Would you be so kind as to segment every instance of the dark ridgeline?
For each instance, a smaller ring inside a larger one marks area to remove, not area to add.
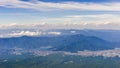
[[[62,51],[66,51],[75,52],[79,50],[102,50],[111,49],[113,48],[113,44],[112,46],[111,42],[106,41],[97,37],[91,36],[87,36],[79,34],[75,34],[77,35],[67,35],[59,36],[45,37],[46,36],[42,37],[38,37],[26,36],[18,37],[4,38],[0,38],[0,47],[19,47],[27,49],[41,48],[39,47],[44,46],[51,46],[53,47],[49,50]]]

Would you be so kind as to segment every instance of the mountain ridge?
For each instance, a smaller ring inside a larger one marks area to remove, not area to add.
[[[40,48],[42,46],[51,46],[53,47],[49,50],[65,51],[75,52],[81,50],[100,50],[111,49],[114,47],[110,44],[112,43],[107,41],[94,36],[87,36],[80,34],[76,34],[78,35],[72,35],[66,36],[68,35],[59,36],[45,37],[46,36],[41,37],[29,36],[16,37],[8,38],[0,38],[0,46],[5,47],[3,46],[8,47],[19,47],[29,49]]]

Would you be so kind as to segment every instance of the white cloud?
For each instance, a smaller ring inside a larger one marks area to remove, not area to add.
[[[61,35],[61,32],[48,32],[48,34],[57,35]]]
[[[113,2],[109,3],[98,3],[100,4],[96,3],[84,3],[70,2],[55,3],[48,2],[44,2],[35,0],[31,0],[31,2],[26,2],[18,0],[1,0],[0,2],[0,6],[2,6],[12,8],[20,8],[31,9],[43,11],[56,10],[60,9],[65,10],[87,10],[102,11],[120,11],[120,6],[119,8],[120,4],[120,3],[111,3]]]
[[[16,36],[22,36],[26,35],[29,36],[34,36],[41,35],[41,32],[37,32],[25,31],[21,31],[21,32],[9,34],[9,36],[15,37]]]
[[[116,48],[111,50],[106,50],[96,51],[92,51],[86,50],[82,51],[78,51],[78,53],[77,53],[63,52],[67,55],[74,55],[87,56],[85,57],[90,56],[95,56],[93,57],[97,56],[110,57],[116,57],[116,56],[120,57],[120,48]]]
[[[103,18],[114,17],[118,15],[108,14],[94,14],[92,15],[74,15],[64,16],[67,18]]]
[[[95,57],[99,56],[108,57],[119,57],[120,59],[120,48],[114,48],[116,49],[108,50],[94,51],[85,50],[83,51],[78,51],[77,53],[73,53],[64,51],[44,51],[38,50],[30,51],[36,56],[46,56],[52,54],[58,54],[58,53],[66,55],[75,55],[79,56],[90,57],[90,56]]]
[[[14,28],[18,28],[22,29],[26,28],[33,29],[35,28],[40,29],[85,29],[83,28],[88,29],[120,29],[120,15],[112,14],[93,14],[88,15],[71,15],[65,16],[58,18],[46,18],[41,20],[44,20],[37,23],[32,24],[28,23],[30,24],[21,24],[17,23],[19,24],[15,23],[7,24],[0,25],[0,29],[5,29]]]
[[[120,29],[120,21],[118,16],[118,18],[114,17],[116,18],[109,17],[111,18],[104,18],[100,19],[96,17],[95,19],[99,19],[100,20],[93,20],[93,19],[91,20],[92,19],[89,20],[85,18],[87,20],[83,20],[80,18],[75,19],[77,18],[53,18],[45,19],[45,22],[47,23],[42,22],[44,23],[39,22],[38,24],[21,24],[17,23],[19,24],[12,23],[14,24],[10,23],[12,24],[6,24],[0,25],[0,29],[40,29],[44,30],[55,29]],[[58,33],[54,33],[54,32],[51,34],[60,34]]]

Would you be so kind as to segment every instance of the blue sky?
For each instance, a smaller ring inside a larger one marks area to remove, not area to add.
[[[106,27],[106,26],[111,28],[111,26],[112,24],[114,29],[114,27],[117,27],[113,25],[119,25],[120,25],[120,19],[119,21],[120,13],[120,0],[2,0],[4,1],[0,1],[0,24],[10,24],[14,23],[21,24],[41,23],[50,23],[48,24],[55,23],[70,23],[70,24],[74,23],[81,24],[85,26],[90,24],[91,28],[92,26],[94,27],[95,25],[95,27],[100,25],[100,28],[102,26]]]

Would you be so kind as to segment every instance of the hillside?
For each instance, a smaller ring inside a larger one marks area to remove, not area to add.
[[[18,47],[22,48],[29,49],[39,48],[43,46],[49,46],[53,47],[49,49],[51,50],[64,51],[70,51],[72,52],[80,50],[99,50],[112,49],[113,47],[111,43],[96,37],[92,36],[86,36],[79,34],[75,35],[68,35],[60,36],[44,37],[45,36],[41,37],[25,36],[20,37],[6,38],[0,38],[0,46],[3,47]]]

